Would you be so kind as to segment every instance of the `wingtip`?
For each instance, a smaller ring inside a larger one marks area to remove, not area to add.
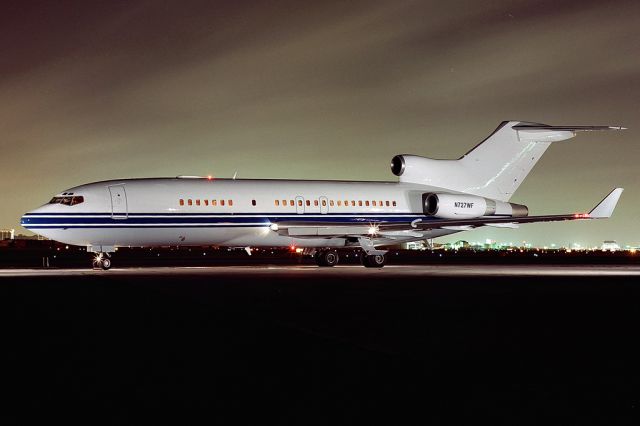
[[[615,208],[624,189],[622,188],[615,188],[597,205],[589,212],[589,218],[599,219],[600,218],[608,218],[612,215]]]

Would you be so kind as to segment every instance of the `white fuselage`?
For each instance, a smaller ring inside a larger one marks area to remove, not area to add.
[[[106,251],[114,247],[135,246],[213,245],[239,247],[256,246],[338,247],[350,245],[349,238],[298,238],[280,234],[273,229],[274,224],[291,221],[302,222],[352,222],[359,225],[381,222],[404,222],[424,218],[421,194],[438,189],[423,185],[388,182],[299,181],[277,180],[239,180],[196,178],[156,178],[105,181],[83,185],[66,190],[55,197],[82,197],[82,202],[74,204],[49,203],[25,214],[22,219],[22,226],[45,237],[69,244],[91,247]],[[455,232],[439,229],[418,234],[414,232],[376,239],[376,245],[437,237]]]

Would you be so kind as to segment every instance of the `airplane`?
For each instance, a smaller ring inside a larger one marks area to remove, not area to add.
[[[67,189],[53,197],[50,202],[23,215],[20,225],[47,238],[68,244],[88,247],[87,251],[95,254],[94,267],[106,270],[112,266],[111,254],[119,247],[188,246],[208,245],[246,248],[250,255],[250,247],[300,247],[314,255],[317,265],[329,267],[339,263],[338,248],[352,248],[363,252],[363,264],[367,267],[384,267],[388,247],[406,242],[422,241],[484,226],[514,228],[527,223],[610,218],[623,190],[617,187],[588,213],[530,216],[527,206],[508,202],[550,144],[574,137],[577,132],[626,129],[618,126],[557,126],[521,121],[504,121],[487,138],[457,160],[443,160],[405,154],[395,155],[391,161],[391,172],[399,178],[397,182],[374,182],[315,180],[235,179],[189,176],[110,180],[86,184]]]

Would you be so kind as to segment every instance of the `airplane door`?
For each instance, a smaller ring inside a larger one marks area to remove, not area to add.
[[[304,214],[304,199],[302,196],[298,196],[295,198],[296,208],[296,213],[299,214]]]
[[[111,198],[112,216],[113,219],[127,219],[128,215],[128,210],[126,194],[124,185],[118,185],[114,186],[108,186]]]
[[[328,200],[326,196],[321,196],[320,198],[319,196],[320,206],[320,213],[323,214],[327,214],[328,212]]]

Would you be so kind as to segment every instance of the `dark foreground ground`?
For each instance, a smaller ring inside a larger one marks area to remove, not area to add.
[[[485,270],[479,265],[462,274],[435,266],[386,268],[382,271],[347,266],[320,273],[312,266],[183,269],[176,273],[160,269],[31,273],[0,275],[0,313],[3,405],[0,411],[0,424],[27,423],[37,417],[49,422],[132,424],[155,423],[190,424],[350,424],[359,423],[416,424],[508,424],[512,425],[639,424],[640,396],[640,286],[637,267],[572,268],[495,266]]]

